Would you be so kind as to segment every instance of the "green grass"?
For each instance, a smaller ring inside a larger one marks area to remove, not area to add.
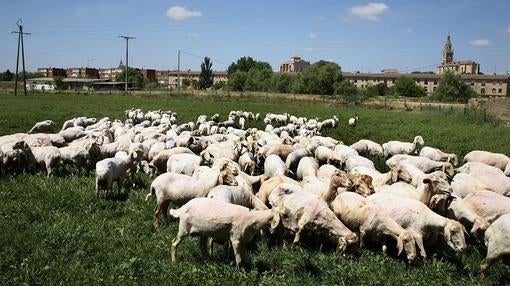
[[[129,285],[133,284],[172,285],[258,285],[308,285],[313,284],[342,285],[489,285],[510,283],[510,270],[500,262],[489,269],[487,280],[480,282],[477,277],[478,265],[485,254],[484,248],[473,247],[456,262],[437,253],[413,266],[406,264],[402,259],[384,256],[378,251],[364,250],[338,257],[330,247],[318,248],[316,239],[297,248],[283,247],[260,238],[253,244],[246,267],[236,271],[231,254],[225,258],[218,246],[212,258],[206,259],[200,254],[197,238],[187,238],[180,245],[177,253],[178,265],[171,265],[169,257],[169,244],[177,230],[176,220],[172,220],[161,232],[154,232],[152,225],[152,211],[155,201],[143,202],[148,187],[132,190],[126,200],[95,199],[93,174],[47,178],[41,174],[25,174],[14,177],[0,177],[0,285],[41,284]],[[212,115],[217,112],[224,116],[231,110],[241,109],[257,112],[287,112],[298,115],[323,118],[338,115],[342,126],[326,133],[349,144],[364,137],[381,143],[390,140],[411,140],[416,135],[422,135],[427,145],[434,146],[461,156],[474,148],[510,154],[508,143],[510,131],[507,127],[475,121],[459,112],[441,111],[428,111],[423,113],[403,112],[325,105],[318,102],[297,102],[282,100],[255,101],[249,98],[210,98],[173,95],[146,96],[49,94],[15,98],[5,94],[0,96],[0,135],[28,131],[36,121],[51,119],[60,125],[67,119],[77,116],[106,116],[122,119],[124,110],[132,107],[178,111],[180,121],[194,120],[200,114]],[[361,119],[357,128],[348,128],[347,119],[356,113]],[[151,181],[143,176],[143,181],[147,186]]]

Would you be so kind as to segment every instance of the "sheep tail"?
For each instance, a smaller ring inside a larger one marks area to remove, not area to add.
[[[170,215],[175,218],[179,218],[181,214],[182,210],[181,212],[181,208],[177,209],[170,209],[169,212]]]

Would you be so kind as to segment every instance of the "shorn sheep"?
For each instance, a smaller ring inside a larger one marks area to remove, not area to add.
[[[170,210],[170,215],[179,219],[179,229],[177,234],[172,242],[171,251],[171,259],[174,264],[176,261],[176,251],[179,244],[186,236],[195,234],[200,236],[200,247],[204,255],[207,255],[207,242],[209,237],[219,240],[229,240],[232,246],[235,256],[237,268],[242,263],[245,258],[245,252],[244,245],[252,240],[253,238],[261,229],[270,225],[273,230],[279,224],[279,214],[274,214],[272,210],[251,210],[245,207],[221,201],[208,198],[196,198],[191,200],[180,208]]]
[[[349,119],[348,122],[349,126],[354,127],[356,126],[358,121],[359,121],[359,117],[357,116],[354,117]]]

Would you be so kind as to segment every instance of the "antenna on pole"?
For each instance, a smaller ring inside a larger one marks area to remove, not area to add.
[[[18,76],[19,58],[20,48],[21,46],[22,57],[23,79],[24,93],[25,97],[27,95],[26,84],[26,74],[25,67],[24,52],[23,35],[31,35],[31,33],[24,33],[23,30],[22,20],[23,19],[19,18],[16,24],[18,27],[18,31],[13,31],[12,33],[18,34],[18,39],[17,58],[16,67],[15,82],[15,86],[14,93],[15,97],[17,95],[18,81]]]
[[[125,91],[127,94],[128,90],[128,45],[129,39],[136,39],[136,37],[126,36],[121,35],[119,38],[124,38],[126,41],[126,52],[125,69]]]

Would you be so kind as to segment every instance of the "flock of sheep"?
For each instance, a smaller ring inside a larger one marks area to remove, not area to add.
[[[468,153],[459,168],[457,156],[425,145],[422,136],[416,136],[413,142],[390,141],[381,145],[369,140],[361,140],[349,146],[336,139],[320,135],[325,128],[338,128],[339,120],[335,117],[323,121],[285,114],[268,114],[262,119],[260,115],[244,111],[231,111],[226,120],[221,121],[218,113],[212,116],[200,115],[196,121],[177,125],[177,113],[169,111],[150,111],[145,113],[139,109],[126,110],[126,121],[80,117],[66,121],[59,132],[55,133],[56,125],[50,120],[39,122],[27,133],[0,136],[0,170],[2,175],[41,170],[51,176],[56,169],[69,167],[96,171],[96,196],[109,195],[116,181],[118,192],[122,189],[124,179],[134,176],[136,172],[145,172],[153,178],[146,201],[155,196],[154,225],[159,228],[161,214],[179,218],[179,229],[171,248],[172,261],[176,262],[176,248],[183,238],[191,234],[199,234],[201,251],[206,255],[211,253],[213,242],[229,242],[234,252],[237,266],[245,259],[245,244],[268,228],[272,231],[294,234],[293,244],[299,243],[303,231],[335,241],[339,255],[349,247],[364,247],[367,242],[380,245],[384,253],[395,246],[397,255],[404,254],[410,263],[418,256],[427,257],[426,246],[444,247],[459,254],[466,249],[465,232],[476,239],[484,239],[488,254],[480,264],[480,276],[484,276],[487,268],[497,260],[510,254],[510,158],[505,155],[478,150]],[[381,174],[370,159],[379,156],[386,158],[389,171]],[[249,121],[263,119],[266,129],[246,128]],[[357,116],[347,122],[354,127],[358,121]]]

